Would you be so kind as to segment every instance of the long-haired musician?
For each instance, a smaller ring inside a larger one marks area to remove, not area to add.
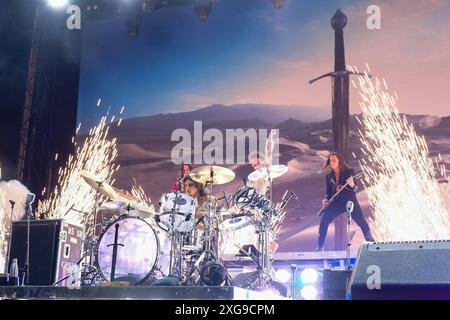
[[[352,201],[354,205],[352,217],[357,224],[361,229],[366,241],[374,241],[370,228],[364,217],[355,192],[358,188],[353,178],[354,172],[349,166],[340,152],[332,152],[329,156],[323,168],[330,171],[329,172],[326,177],[326,194],[324,199],[322,199],[322,205],[326,206],[329,205],[321,219],[319,230],[318,246],[318,250],[322,250],[326,237],[329,224],[341,214],[346,212],[346,205],[348,201]],[[329,203],[330,199],[339,191],[341,191],[331,204]],[[343,190],[340,189],[347,184]]]

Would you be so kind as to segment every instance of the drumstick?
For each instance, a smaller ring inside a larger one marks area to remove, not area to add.
[[[239,246],[238,244],[234,243],[234,245],[238,248],[240,252],[242,252],[250,258],[252,258],[251,255],[244,250],[243,247]]]

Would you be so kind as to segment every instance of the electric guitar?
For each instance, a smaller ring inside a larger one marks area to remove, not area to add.
[[[332,203],[335,201],[337,197],[341,192],[343,190],[344,190],[348,185],[347,181],[339,190],[338,192],[337,192],[329,199],[328,204],[322,206],[320,210],[317,212],[317,216],[321,217]],[[359,179],[362,177],[363,173],[360,173],[355,175],[348,178],[353,177],[353,179]]]

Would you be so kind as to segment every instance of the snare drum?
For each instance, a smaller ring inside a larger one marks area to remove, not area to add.
[[[165,231],[169,231],[173,224],[175,232],[182,232],[186,233],[192,231],[196,222],[195,215],[198,205],[197,199],[183,193],[170,192],[163,195],[160,201],[160,213],[158,226]]]
[[[253,223],[252,218],[248,216],[244,215],[236,217],[223,221],[219,226],[219,230],[223,232],[229,232],[236,231],[245,227]]]

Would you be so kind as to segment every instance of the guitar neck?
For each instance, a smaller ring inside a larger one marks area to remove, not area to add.
[[[335,193],[329,201],[331,202],[332,201],[341,193],[341,191],[345,189],[345,187],[349,185],[347,181],[339,190],[337,193]],[[350,178],[359,179],[362,175],[362,173],[359,173],[359,174],[352,176],[348,177]]]

